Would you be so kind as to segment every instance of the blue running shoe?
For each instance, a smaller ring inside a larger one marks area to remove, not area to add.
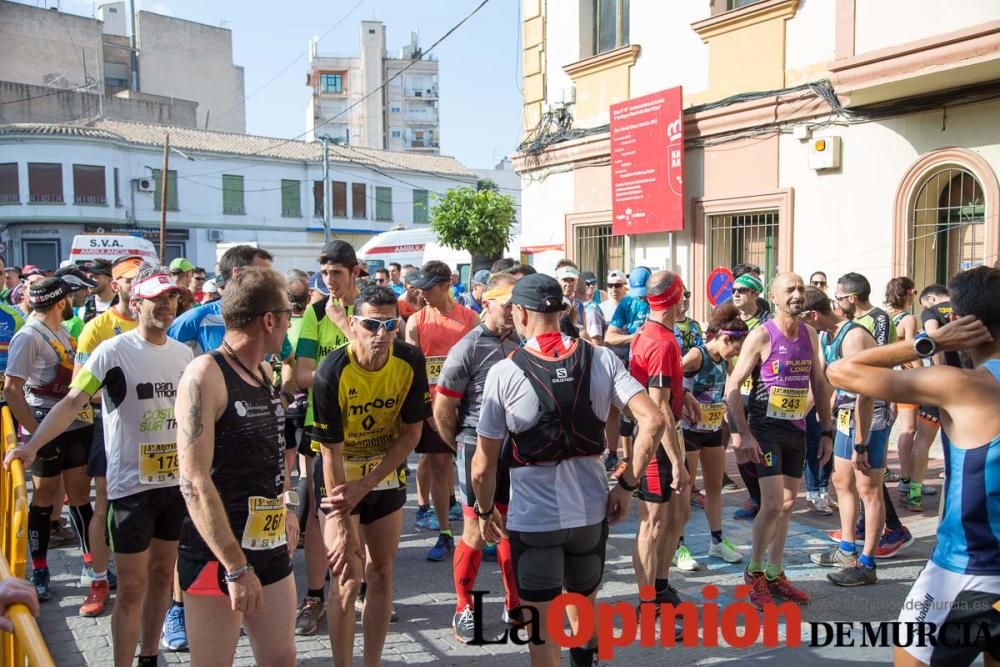
[[[161,640],[161,647],[167,650],[175,652],[180,651],[186,651],[189,647],[185,624],[185,616],[184,607],[172,604],[167,613],[164,623]]]
[[[760,508],[758,504],[749,497],[744,503],[742,507],[734,512],[734,519],[745,520],[754,520]]]
[[[415,524],[416,530],[436,531],[440,529],[439,522],[433,509],[427,508],[428,509],[418,508]]]
[[[451,504],[449,508],[449,519],[452,521],[459,521],[463,519],[463,509],[460,503],[456,501]]]
[[[426,557],[428,561],[439,562],[448,559],[454,550],[454,538],[450,535],[443,534],[440,534],[436,544],[428,552]]]
[[[50,588],[50,575],[48,567],[33,569],[31,576],[31,583],[35,590],[38,598],[42,602],[50,600],[52,596]]]

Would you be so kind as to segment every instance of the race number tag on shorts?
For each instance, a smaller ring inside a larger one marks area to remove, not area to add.
[[[740,388],[740,392],[742,396],[749,396],[752,390],[753,386],[753,380],[752,375],[751,377],[747,377],[745,381],[741,384]]]
[[[279,498],[269,498],[258,496],[250,496],[248,500],[248,517],[244,530],[241,544],[242,548],[252,550],[266,550],[275,548],[286,544],[285,522],[286,510],[283,500]]]
[[[369,474],[381,463],[382,458],[378,457],[366,459],[345,459],[345,475],[348,482],[356,481]],[[384,478],[375,486],[373,490],[390,490],[399,488],[398,473],[392,472]]]
[[[769,394],[766,416],[770,418],[785,420],[797,420],[805,418],[808,390],[804,389],[788,388],[771,386]]]
[[[139,484],[152,484],[156,485],[178,481],[178,464],[176,443],[154,443],[152,444],[140,444],[139,471],[140,477]]]
[[[428,356],[426,359],[426,371],[429,386],[437,384],[440,378],[446,356]]]
[[[94,413],[93,408],[88,402],[78,413],[74,420],[90,424],[94,423]]]
[[[695,429],[702,431],[715,431],[721,428],[722,423],[725,413],[725,405],[720,402],[716,403],[703,403],[700,405],[701,411],[701,420],[696,424]]]
[[[838,409],[837,430],[846,436],[850,436],[851,420],[852,411],[847,409]]]

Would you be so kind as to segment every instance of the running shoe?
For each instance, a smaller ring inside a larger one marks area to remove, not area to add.
[[[96,617],[101,615],[105,608],[106,602],[110,594],[109,582],[106,580],[95,580],[90,585],[89,593],[79,611],[79,615],[83,617]]]
[[[483,561],[490,562],[497,562],[498,558],[497,553],[497,546],[495,543],[487,542],[483,550],[482,554]]]
[[[841,569],[837,571],[827,574],[827,579],[836,585],[844,587],[855,587],[875,584],[878,580],[875,568],[867,568],[859,563],[854,566]]]
[[[76,545],[79,545],[79,539],[75,530],[64,520],[60,520],[57,525],[54,525],[50,533],[50,537],[49,544],[50,548],[57,548]]]
[[[743,559],[743,554],[736,549],[725,536],[720,542],[711,544],[708,553],[709,557],[719,558],[728,563],[740,563]]]
[[[865,532],[865,527],[860,518],[855,526],[855,544],[863,545]],[[830,540],[838,544],[842,539],[842,532],[839,528],[835,530],[828,530],[826,533]]]
[[[723,477],[722,490],[735,490],[739,488],[737,483],[732,479],[724,471]]]
[[[924,508],[923,507],[922,495],[915,495],[911,492],[903,502],[905,508],[912,512],[923,512]]]
[[[475,630],[474,615],[471,607],[467,606],[462,610],[454,614],[452,625],[456,639],[463,643],[469,643],[475,639]]]
[[[779,597],[799,605],[808,605],[812,597],[803,590],[795,587],[783,572],[777,578],[772,580],[764,576],[767,587],[773,597]]]
[[[900,481],[899,475],[893,472],[887,467],[884,471],[883,480],[884,483],[894,483]]]
[[[823,516],[828,516],[832,515],[833,511],[829,504],[826,495],[819,495],[807,499],[807,504],[809,511],[815,514]]]
[[[831,508],[835,510],[839,509],[839,504],[835,495],[831,496],[829,493],[825,492],[822,495],[826,502]]]
[[[656,591],[655,602],[659,604],[667,603],[676,607],[681,604],[681,599],[677,590],[672,585],[668,585],[666,588]]]
[[[700,569],[700,565],[692,555],[690,551],[686,545],[680,545],[675,552],[674,557],[672,562],[675,567],[681,571],[692,572]]]
[[[691,497],[690,503],[692,508],[700,509],[704,510],[705,506],[705,495],[701,491],[697,490],[693,490]]]
[[[188,641],[185,623],[185,616],[184,607],[172,604],[167,612],[161,638],[161,647],[169,651],[184,651],[188,649]]]
[[[95,580],[95,572],[92,566],[84,565],[81,572],[80,581],[81,586],[89,587]],[[110,589],[112,590],[116,589],[117,583],[117,576],[115,572],[109,564],[106,574]]]
[[[511,626],[519,626],[524,624],[524,617],[522,609],[520,607],[510,610],[505,607],[501,616],[501,621],[505,624]]]
[[[463,509],[460,503],[459,504],[457,500],[451,503],[449,509],[449,517],[450,521],[459,521],[463,519]]]
[[[742,508],[739,509],[734,512],[734,519],[743,520],[754,520],[759,511],[760,507],[752,498],[748,498],[744,503]]]
[[[454,549],[454,541],[453,537],[442,533],[440,534],[436,543],[427,553],[426,557],[427,561],[440,562],[450,557]]]
[[[433,509],[429,508],[426,509],[418,508],[415,524],[416,530],[436,531],[441,529],[440,528],[439,522]]]
[[[911,483],[901,481],[898,485],[898,490],[901,496],[905,497],[909,496]],[[935,496],[938,492],[938,488],[930,486],[926,485],[922,485],[922,496]]]
[[[49,568],[41,568],[33,569],[30,581],[36,592],[38,599],[43,602],[51,599],[52,595],[50,587],[50,577]]]
[[[901,550],[911,545],[915,541],[909,530],[904,526],[897,530],[886,530],[879,542],[875,555],[876,558],[891,558],[898,554]]]
[[[825,567],[848,568],[857,566],[857,553],[851,553],[849,554],[842,551],[838,545],[829,550],[820,552],[815,552],[810,554],[810,559],[812,563]]]
[[[764,572],[754,573],[744,570],[744,580],[750,587],[748,599],[750,603],[762,611],[765,604],[773,604],[774,600]]]
[[[306,596],[298,608],[296,612],[295,634],[299,636],[310,636],[316,632],[322,619],[325,617],[325,604],[318,598]]]

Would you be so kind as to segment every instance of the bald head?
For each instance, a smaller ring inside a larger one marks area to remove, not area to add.
[[[777,275],[771,283],[770,296],[772,301],[778,310],[792,316],[797,316],[803,312],[805,300],[805,285],[803,279],[798,274],[791,272],[784,272]]]

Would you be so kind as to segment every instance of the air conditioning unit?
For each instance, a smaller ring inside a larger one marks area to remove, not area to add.
[[[137,180],[137,186],[139,191],[144,192],[155,192],[155,180],[151,178],[141,178]]]
[[[212,229],[207,229],[207,237],[208,241],[213,242],[223,242],[223,234],[222,230]]]

